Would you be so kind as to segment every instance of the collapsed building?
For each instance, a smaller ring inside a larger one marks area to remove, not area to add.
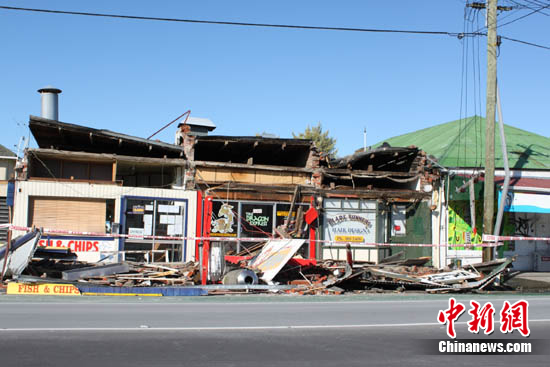
[[[41,246],[69,247],[84,261],[200,262],[212,281],[219,280],[224,273],[216,259],[226,259],[236,263],[255,254],[264,239],[277,237],[303,239],[305,244],[298,252],[304,263],[319,260],[343,260],[346,256],[345,245],[350,244],[354,260],[375,263],[397,252],[404,251],[407,257],[433,256],[433,247],[398,246],[398,244],[438,243],[441,224],[441,198],[440,171],[419,148],[385,146],[361,151],[341,159],[330,159],[319,152],[312,141],[256,136],[221,136],[209,135],[216,127],[209,119],[188,118],[179,125],[174,144],[58,121],[58,116],[41,116],[29,116],[29,126],[39,148],[26,150],[24,160],[17,170],[13,224],[19,227],[38,227],[48,229],[40,241]]]

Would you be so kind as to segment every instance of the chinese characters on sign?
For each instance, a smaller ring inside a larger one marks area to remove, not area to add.
[[[520,300],[513,304],[505,301],[500,313],[500,331],[503,333],[510,333],[517,329],[522,336],[526,337],[530,335],[530,330],[528,324],[528,301]],[[494,319],[495,309],[492,303],[488,302],[482,306],[477,302],[472,300],[470,302],[471,308],[468,312],[473,318],[467,323],[469,332],[477,334],[482,328],[487,336],[494,331]],[[443,324],[447,324],[447,333],[450,338],[456,338],[455,323],[466,308],[464,305],[450,297],[448,309],[440,310],[437,318],[439,323]]]

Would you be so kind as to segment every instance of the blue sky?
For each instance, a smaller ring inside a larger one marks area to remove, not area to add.
[[[252,135],[263,132],[289,137],[320,121],[336,140],[339,155],[349,154],[362,146],[366,126],[368,146],[387,138],[473,114],[485,95],[485,37],[480,38],[481,99],[474,99],[474,82],[479,77],[471,72],[478,53],[468,55],[468,100],[461,102],[463,40],[448,36],[416,35],[275,29],[111,19],[0,10],[0,34],[2,49],[0,60],[0,119],[4,132],[0,137],[0,143],[13,150],[21,136],[28,136],[28,115],[40,115],[40,97],[36,90],[48,84],[60,88],[60,120],[145,137],[190,108],[193,116],[210,118],[218,127],[214,132],[219,135]],[[149,16],[268,23],[460,32],[464,30],[464,0],[330,1],[288,0],[116,1],[24,1],[0,0],[0,5]],[[505,41],[500,50],[498,71],[505,123],[549,137],[550,51]],[[506,36],[550,46],[550,16],[536,14],[502,28],[499,33]],[[527,13],[529,9],[501,15],[507,21]],[[171,143],[173,128],[158,137]]]

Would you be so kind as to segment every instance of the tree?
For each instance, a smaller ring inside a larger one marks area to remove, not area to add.
[[[297,134],[292,133],[293,137],[299,139],[309,139],[313,141],[320,152],[327,155],[332,158],[336,157],[337,151],[336,147],[335,149],[336,139],[329,136],[329,130],[323,131],[322,127],[321,122],[318,122],[317,126],[310,127],[309,124],[306,128],[304,132]]]

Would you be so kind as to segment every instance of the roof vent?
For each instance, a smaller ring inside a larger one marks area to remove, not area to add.
[[[178,124],[178,128],[184,125],[188,125],[189,127],[187,133],[191,135],[195,135],[200,136],[208,135],[208,133],[216,128],[216,125],[210,120],[206,118],[202,118],[189,116],[187,120],[183,124],[183,122]]]

